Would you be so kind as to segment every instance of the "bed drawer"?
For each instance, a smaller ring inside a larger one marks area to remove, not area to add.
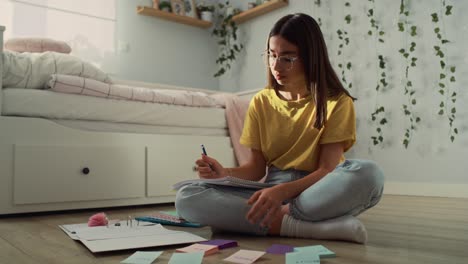
[[[95,146],[42,146],[16,145],[14,149],[14,204],[27,204],[61,202],[99,200],[143,197],[145,193],[145,147]]]
[[[195,160],[199,158],[202,151],[200,145],[204,144],[207,150],[207,154],[218,160],[224,167],[231,167],[235,166],[235,159],[233,150],[231,146],[230,138],[226,137],[186,136],[169,136],[160,140],[157,146],[148,146],[148,173],[147,196],[159,196],[174,195],[177,193],[171,187],[179,181],[198,178],[196,171],[194,172]]]

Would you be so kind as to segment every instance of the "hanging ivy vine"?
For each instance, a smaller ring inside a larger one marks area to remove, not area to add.
[[[381,27],[375,17],[375,0],[369,0],[370,6],[367,13],[371,27],[368,32],[368,36],[373,36],[375,40],[376,50],[376,56],[378,59],[378,67],[376,72],[377,78],[377,83],[375,87],[376,93],[376,103],[374,111],[371,114],[371,120],[376,123],[376,134],[370,136],[374,145],[383,144],[384,138],[384,134],[383,130],[384,126],[388,123],[386,116],[385,108],[379,101],[379,94],[384,91],[388,87],[386,69],[386,65],[387,61],[383,54],[379,53],[378,48],[379,44],[382,45],[385,43],[384,39],[385,31]]]
[[[403,145],[407,148],[411,141],[413,134],[417,128],[417,126],[421,119],[413,110],[417,103],[417,100],[415,95],[416,91],[413,87],[409,72],[414,67],[416,67],[417,58],[414,53],[416,49],[416,43],[414,39],[417,35],[417,26],[412,24],[408,21],[409,13],[408,5],[405,5],[405,0],[401,0],[400,7],[400,19],[398,23],[398,27],[399,31],[405,33],[405,46],[398,51],[403,57],[406,63],[403,84],[404,93],[407,97],[408,103],[403,105],[403,110],[404,114],[408,119],[404,134]],[[408,46],[408,38],[412,39]]]
[[[346,14],[344,18],[344,20],[346,23],[344,28],[342,29],[338,29],[337,32],[339,40],[339,44],[338,48],[337,55],[340,56],[344,53],[343,52],[344,47],[349,45],[350,41],[349,37],[348,32],[345,28],[346,28],[346,25],[350,25],[352,19],[350,14]],[[338,65],[338,66],[341,70],[341,79],[344,85],[348,87],[350,90],[352,87],[352,82],[347,80],[347,72],[352,70],[352,63],[343,59]],[[346,1],[345,6],[345,7],[349,8],[351,3],[347,2]]]
[[[446,37],[444,22],[444,17],[451,15],[452,7],[451,5],[447,5],[445,0],[441,0],[441,11],[432,13],[431,15],[434,26],[434,32],[437,38],[437,43],[434,47],[435,54],[440,60],[440,70],[437,89],[439,94],[442,96],[439,106],[439,110],[438,114],[442,116],[445,115],[449,122],[449,135],[452,142],[455,140],[455,135],[458,135],[458,130],[454,123],[456,116],[456,106],[457,94],[452,87],[456,81],[455,76],[456,70],[456,66],[449,66],[448,59],[444,52],[446,52],[445,45],[450,42]]]
[[[227,8],[231,6],[228,0],[225,4],[218,3],[217,8],[218,19],[219,23],[215,27],[212,32],[212,35],[216,38],[219,49],[219,53],[216,62],[219,66],[219,68],[213,77],[219,77],[227,72],[231,67],[231,63],[235,63],[236,57],[241,51],[244,47],[243,44],[239,44],[237,33],[238,33],[238,26],[232,19],[236,12],[227,13]]]

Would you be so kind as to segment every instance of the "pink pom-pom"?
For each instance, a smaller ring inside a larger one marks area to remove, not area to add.
[[[103,213],[98,213],[91,216],[88,221],[88,225],[89,227],[98,226],[106,226],[108,223],[108,219],[105,213],[101,212]]]

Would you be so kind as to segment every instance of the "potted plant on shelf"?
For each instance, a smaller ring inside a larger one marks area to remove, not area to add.
[[[163,1],[159,3],[159,9],[163,11],[170,12],[171,12],[171,8],[172,10],[170,2],[166,1]]]
[[[240,9],[233,9],[228,0],[224,3],[226,4],[218,3],[217,8],[217,13],[218,17],[217,22],[211,34],[216,38],[219,48],[218,59],[217,57],[216,63],[219,67],[217,72],[214,75],[214,77],[218,77],[222,75],[231,68],[231,64],[235,61],[237,56],[243,48],[243,45],[239,41],[237,34],[238,34],[238,27],[234,21],[232,20],[234,16],[240,13]]]
[[[213,19],[213,14],[215,10],[215,6],[210,4],[206,4],[203,0],[201,3],[197,4],[197,11],[199,14],[199,16],[202,20],[211,22]]]

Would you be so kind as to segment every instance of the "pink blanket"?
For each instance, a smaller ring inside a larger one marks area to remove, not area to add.
[[[237,160],[239,165],[243,165],[249,160],[250,156],[250,150],[238,142],[242,133],[244,122],[245,117],[249,104],[250,100],[241,98],[237,96],[225,96],[225,105],[226,109],[225,113],[231,140],[235,154]]]

